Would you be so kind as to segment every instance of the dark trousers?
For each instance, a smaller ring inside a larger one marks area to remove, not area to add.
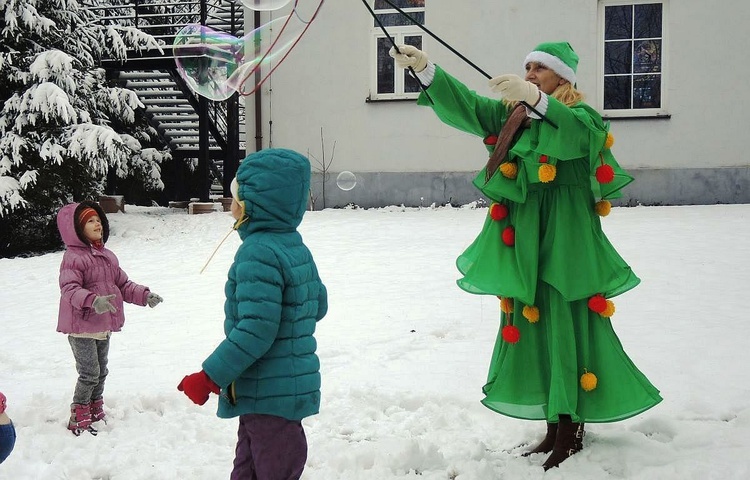
[[[13,449],[16,439],[16,432],[12,421],[10,424],[0,425],[0,463],[2,463],[9,455]]]
[[[105,380],[108,374],[108,354],[110,341],[109,337],[105,340],[97,340],[89,338],[82,338],[67,336],[75,359],[78,377],[73,396],[73,403],[86,404],[103,396]]]
[[[239,416],[238,440],[235,453],[234,467],[230,477],[231,480],[295,480],[299,479],[304,469],[307,456],[307,442],[303,427],[300,421],[291,421],[278,416],[255,414]]]

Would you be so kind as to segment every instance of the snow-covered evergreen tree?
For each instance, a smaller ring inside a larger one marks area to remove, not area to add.
[[[102,192],[107,171],[113,170],[119,178],[138,177],[149,189],[162,189],[159,164],[171,157],[167,149],[159,144],[157,132],[148,125],[143,116],[143,106],[134,92],[110,84],[98,63],[103,58],[125,59],[127,48],[159,48],[152,37],[134,28],[99,24],[95,15],[81,6],[77,0],[0,0],[2,37],[0,41],[0,192],[0,256],[54,247],[58,242],[53,220],[57,209],[68,202],[97,197]],[[19,238],[28,246],[19,248]]]

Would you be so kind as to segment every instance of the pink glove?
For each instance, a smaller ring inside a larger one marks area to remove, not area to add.
[[[205,404],[209,398],[211,392],[216,394],[220,394],[220,387],[211,380],[203,370],[199,372],[185,376],[178,386],[178,390],[184,392],[188,398],[196,404],[201,405]]]

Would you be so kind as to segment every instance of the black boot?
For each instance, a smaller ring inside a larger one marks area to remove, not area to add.
[[[547,432],[545,438],[535,447],[533,449],[522,454],[523,457],[538,453],[546,453],[551,452],[555,443],[558,427],[558,423],[553,423],[547,422]]]
[[[560,415],[560,421],[558,427],[558,431],[552,452],[543,465],[545,471],[557,467],[565,460],[582,449],[583,445],[584,427],[584,423],[573,423],[570,416],[566,415]]]

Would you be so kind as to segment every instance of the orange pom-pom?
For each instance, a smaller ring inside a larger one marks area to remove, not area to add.
[[[595,389],[597,385],[598,381],[597,377],[591,372],[586,372],[581,376],[580,381],[581,386],[585,392],[591,391]]]
[[[614,303],[610,300],[606,300],[606,305],[605,309],[601,312],[601,315],[608,318],[612,316],[615,312],[615,307]]]
[[[530,306],[526,305],[528,306],[524,306],[522,313],[525,318],[531,323],[534,323],[538,322],[540,314],[538,308],[534,306]]]
[[[614,137],[611,132],[608,132],[606,138],[604,145],[604,148],[610,149],[613,146],[614,142]]]
[[[538,171],[538,175],[541,182],[546,183],[552,182],[556,176],[556,167],[553,165],[547,163],[540,165]]]
[[[588,307],[593,311],[600,314],[605,310],[607,306],[606,300],[602,295],[598,295],[598,294],[591,297],[588,301]]]
[[[610,183],[614,178],[614,172],[613,168],[609,165],[605,164],[597,167],[595,174],[596,178],[599,183]]]
[[[492,219],[496,221],[500,221],[507,217],[508,213],[508,209],[506,205],[501,204],[497,203],[492,203],[489,210],[489,214]]]
[[[595,203],[595,210],[598,215],[603,217],[608,215],[611,211],[611,203],[607,200],[602,200]]]
[[[507,325],[502,328],[502,336],[505,341],[509,343],[514,344],[518,342],[520,338],[520,332],[518,328],[512,325]]]
[[[506,162],[501,164],[499,168],[503,176],[510,179],[516,179],[518,172],[518,167],[516,163],[512,162]]]
[[[503,243],[509,246],[513,246],[515,243],[515,232],[513,226],[507,226],[502,232],[501,236]]]
[[[500,305],[501,311],[508,314],[513,313],[514,309],[514,303],[512,298],[505,297],[501,297],[500,300]]]

